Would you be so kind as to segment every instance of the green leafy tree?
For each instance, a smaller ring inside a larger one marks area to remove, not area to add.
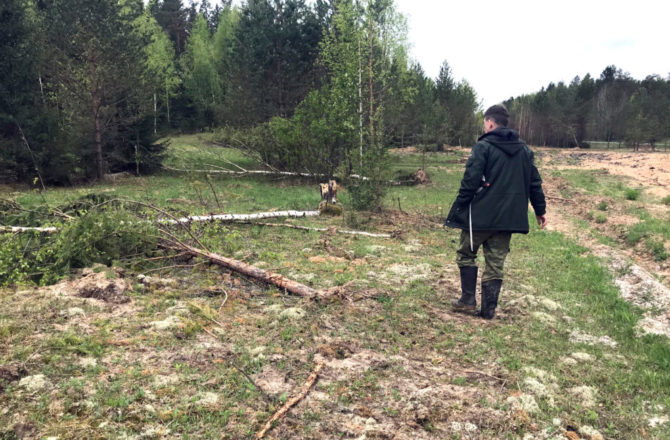
[[[165,115],[168,125],[170,121],[170,99],[178,89],[181,82],[175,63],[175,51],[172,43],[167,35],[147,9],[144,13],[137,18],[134,23],[136,31],[148,43],[143,48],[145,60],[144,73],[144,80],[153,90],[152,96],[154,123],[154,133],[157,133],[157,125],[159,105],[165,110]]]
[[[192,102],[201,125],[211,126],[214,121],[214,108],[222,99],[222,88],[221,81],[216,64],[214,47],[207,22],[203,16],[199,15],[196,20],[186,45],[186,49],[181,59],[185,95]]]

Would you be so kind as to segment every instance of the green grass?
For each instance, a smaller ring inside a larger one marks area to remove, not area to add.
[[[138,436],[151,427],[170,427],[170,435],[188,438],[250,438],[281,404],[305,381],[324,345],[333,344],[333,362],[368,349],[385,360],[342,379],[329,366],[313,390],[327,400],[304,411],[298,408],[274,429],[278,438],[319,438],[326,429],[338,430],[341,415],[373,416],[396,426],[406,426],[408,398],[412,391],[430,386],[461,387],[469,392],[487,394],[481,401],[449,407],[449,421],[432,412],[416,428],[437,434],[452,418],[469,417],[478,407],[508,411],[507,396],[525,388],[528,366],[556,375],[555,407],[538,396],[541,412],[521,421],[506,411],[501,424],[481,427],[482,438],[520,438],[539,429],[551,429],[553,417],[577,427],[588,423],[609,438],[639,438],[642,427],[652,439],[669,438],[670,425],[649,429],[648,420],[657,404],[670,408],[670,346],[666,338],[636,335],[636,326],[643,312],[621,299],[611,274],[602,262],[569,237],[538,229],[530,212],[531,234],[513,236],[497,320],[485,322],[450,313],[448,303],[458,295],[450,283],[458,283],[454,259],[459,231],[442,228],[441,222],[458,190],[465,152],[427,153],[425,166],[433,182],[425,186],[389,188],[383,213],[356,213],[352,217],[295,219],[289,222],[296,225],[345,227],[354,220],[359,228],[402,232],[401,238],[389,240],[249,225],[195,225],[192,230],[210,250],[268,269],[318,288],[347,285],[358,297],[311,302],[248,281],[197,260],[136,261],[124,276],[133,285],[131,308],[119,309],[103,304],[80,306],[81,299],[40,291],[0,290],[0,365],[25,364],[32,374],[44,373],[55,387],[46,401],[27,395],[11,382],[0,400],[0,437],[7,435],[17,413],[26,415],[42,437],[59,435],[63,438]],[[201,177],[168,173],[116,183],[46,191],[45,198],[53,204],[93,192],[105,192],[195,214],[220,211],[208,182]],[[213,176],[211,182],[225,212],[266,211],[272,209],[315,209],[320,199],[314,181]],[[171,143],[169,164],[190,169],[208,165],[225,166],[222,156],[249,169],[254,165],[236,151],[207,146],[196,136],[177,138]],[[563,176],[581,189],[623,201],[625,186],[609,175],[569,172]],[[670,238],[670,225],[638,209],[642,221],[629,229],[655,251]],[[254,377],[271,366],[291,381],[291,390],[268,398],[239,371]],[[139,272],[178,279],[178,287],[166,289],[144,288],[133,278]],[[423,160],[420,154],[391,156],[395,176],[417,171]],[[584,385],[598,388],[596,407],[585,408],[565,390]],[[570,334],[576,330],[596,336],[609,336],[619,344],[615,347],[571,343]],[[181,306],[180,327],[164,332],[155,331],[148,323],[168,317]],[[515,306],[510,302],[526,295],[554,301],[562,308],[553,311],[541,305]],[[306,311],[305,319],[283,318],[272,310],[298,307]],[[23,206],[39,206],[44,201],[34,192],[14,196]],[[589,353],[595,360],[570,366],[562,362],[574,352]],[[590,215],[597,222],[612,210],[602,201]],[[206,392],[216,393],[220,400],[212,406],[197,403]],[[61,311],[82,306],[87,318],[70,318]],[[81,358],[95,357],[98,366],[80,367]],[[544,322],[536,318],[539,311],[554,319]],[[252,351],[263,345],[262,357]],[[194,267],[168,267],[195,263]],[[223,308],[223,288],[228,297]]]

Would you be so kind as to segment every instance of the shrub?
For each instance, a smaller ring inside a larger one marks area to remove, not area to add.
[[[662,241],[650,238],[645,241],[645,247],[648,251],[652,253],[655,261],[662,261],[666,260],[669,256]]]
[[[661,200],[662,203],[666,205],[670,205],[670,195],[669,195],[665,197]]]
[[[647,235],[647,230],[643,223],[639,223],[630,227],[626,236],[626,240],[631,244],[635,244],[639,242],[643,238]]]
[[[625,188],[624,193],[625,199],[628,200],[635,201],[633,200],[638,200],[640,195],[640,191],[638,190],[633,189],[629,188]]]
[[[608,208],[608,203],[605,201],[600,201],[596,206],[598,210],[602,211],[606,211]]]
[[[607,220],[607,218],[605,214],[600,213],[595,216],[595,222],[599,224],[602,224],[606,222]]]

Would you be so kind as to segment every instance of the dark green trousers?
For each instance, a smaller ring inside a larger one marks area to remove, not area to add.
[[[461,233],[456,262],[459,267],[477,266],[476,261],[477,254],[480,246],[483,246],[483,250],[485,261],[485,269],[482,276],[482,283],[494,279],[503,279],[503,270],[506,257],[509,252],[509,248],[511,237],[511,232],[487,231],[473,231],[473,250],[470,249],[470,232],[464,229]]]

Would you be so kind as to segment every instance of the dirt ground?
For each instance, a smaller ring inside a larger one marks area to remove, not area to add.
[[[612,152],[537,148],[541,152],[544,186],[548,201],[548,228],[576,238],[579,243],[590,249],[593,254],[607,260],[609,269],[615,277],[615,281],[625,299],[645,309],[645,319],[638,324],[639,333],[650,333],[670,336],[670,264],[666,261],[657,262],[639,245],[632,247],[624,243],[627,228],[641,221],[630,213],[632,202],[578,193],[570,198],[561,197],[561,192],[570,185],[564,178],[552,176],[551,170],[589,170],[601,172],[605,169],[609,176],[629,180],[629,184],[642,189],[644,194],[660,198],[670,196],[670,162],[666,154],[646,152]],[[607,222],[602,224],[592,223],[591,228],[580,227],[576,220],[589,221],[589,214],[601,200],[608,203]],[[670,212],[667,205],[646,203],[642,207],[654,216],[667,220]],[[598,242],[592,233],[592,228],[602,235],[620,243],[616,248]],[[670,249],[670,243],[664,242],[665,249]]]
[[[631,179],[642,187],[649,193],[660,198],[670,195],[670,162],[667,154],[646,152],[608,152],[577,149],[571,150],[562,150],[543,148],[536,149],[544,153],[544,167],[551,169],[569,169],[592,170],[607,169],[610,174],[625,177]],[[550,161],[558,159],[562,164],[552,165]]]
[[[410,236],[403,242],[371,245],[355,258],[341,250],[353,243],[328,236],[303,246],[312,267],[332,265],[334,274],[365,266],[370,289],[348,283],[331,289],[339,290],[330,302],[318,303],[266,292],[254,284],[225,272],[206,288],[197,285],[196,280],[127,275],[119,271],[86,270],[81,277],[49,287],[6,293],[5,304],[12,304],[11,323],[26,320],[25,343],[54,350],[36,351],[22,362],[0,367],[0,385],[7,389],[5,402],[0,395],[0,421],[11,421],[11,438],[179,438],[190,429],[191,438],[208,438],[208,424],[220,423],[219,436],[231,439],[249,438],[260,424],[304,384],[313,362],[325,365],[315,386],[265,438],[276,439],[480,439],[515,438],[553,440],[564,438],[603,439],[602,435],[587,425],[574,427],[571,415],[540,423],[542,411],[560,406],[599,411],[596,390],[587,383],[561,390],[562,382],[533,362],[511,371],[488,347],[493,336],[486,330],[526,315],[550,327],[573,320],[561,305],[537,295],[531,287],[504,290],[506,305],[493,323],[451,312],[448,303],[460,293],[455,266],[444,267],[419,259],[443,245],[439,236]],[[573,238],[607,263],[625,299],[649,311],[640,325],[640,331],[670,336],[670,265],[655,261],[641,249],[623,245],[622,233],[640,220],[629,212],[633,202],[587,194],[551,172],[557,170],[607,170],[609,175],[632,180],[631,186],[644,188],[644,194],[659,198],[670,194],[670,162],[665,154],[538,149],[548,202],[549,228]],[[604,345],[599,350],[615,356],[616,343],[606,336],[596,337],[577,330],[570,333],[571,344]],[[398,213],[386,217],[388,229],[409,231],[435,222]],[[597,362],[593,356],[577,350],[561,361],[557,371],[582,368]],[[414,296],[401,307],[390,307],[390,300],[401,301],[405,285],[440,293],[437,297]],[[608,201],[608,222],[601,225],[586,218],[599,200]],[[643,206],[656,217],[667,218],[668,206],[655,203]],[[622,245],[610,246],[599,242],[594,231]],[[401,261],[392,259],[401,250],[417,258]],[[41,411],[49,416],[38,424],[28,416]],[[295,274],[295,278],[318,279],[318,274]]]

